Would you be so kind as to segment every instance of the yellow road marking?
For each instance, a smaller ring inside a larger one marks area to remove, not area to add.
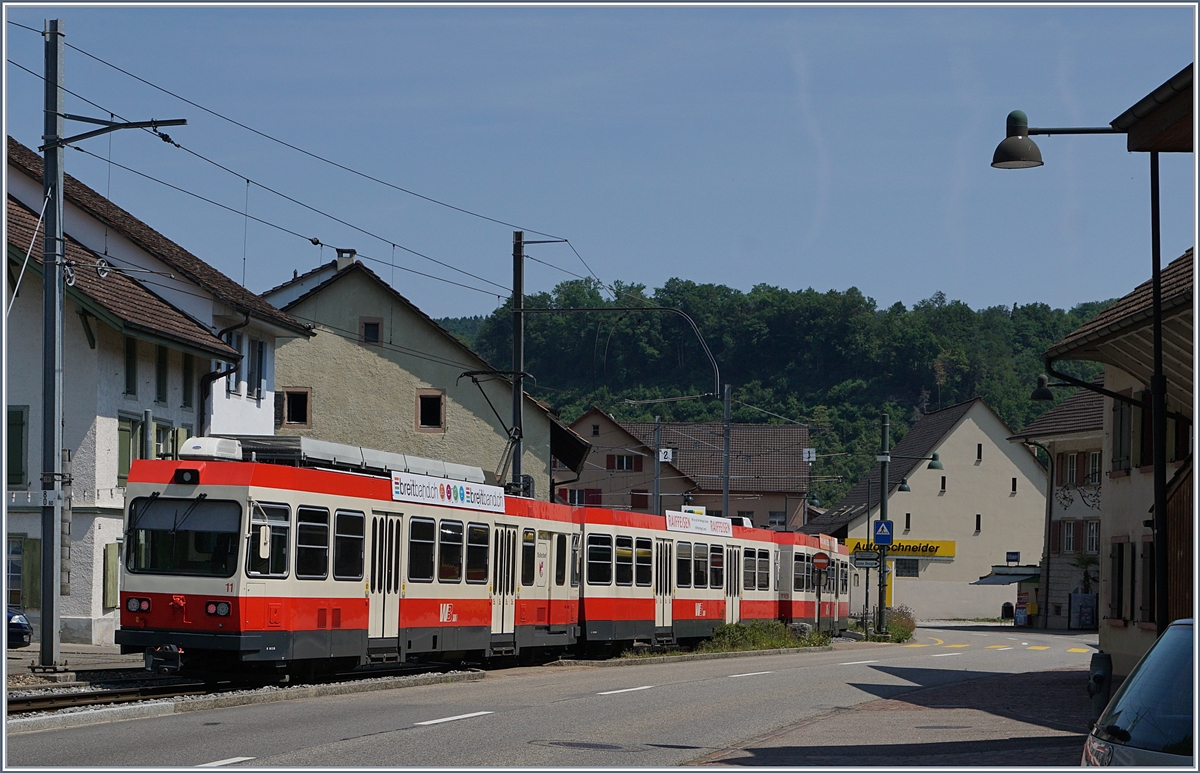
[[[989,645],[985,648],[992,649],[1004,649],[1009,648],[1005,645]]]
[[[935,637],[926,637],[932,639],[937,645],[941,645],[944,644],[944,641]]]
[[[1067,651],[1071,653],[1087,653],[1091,651],[1086,648],[1069,648]]]
[[[1047,650],[1050,648],[1047,646],[1030,646],[1026,649],[1033,650]]]
[[[969,644],[952,644],[950,645],[946,645],[947,648],[963,648],[968,647],[971,645]]]
[[[931,645],[920,643],[913,643],[915,644],[904,645],[909,648],[926,647]]]

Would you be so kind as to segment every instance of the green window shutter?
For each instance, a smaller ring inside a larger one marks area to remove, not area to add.
[[[25,411],[21,409],[14,409],[10,408],[7,412],[8,426],[8,434],[7,485],[22,486],[26,483],[26,449],[25,440],[26,434]]]
[[[24,538],[22,548],[22,567],[21,590],[23,609],[41,609],[41,539]]]
[[[103,572],[103,607],[107,609],[119,606],[118,578],[119,574],[119,544],[114,542],[104,545]]]
[[[126,485],[131,461],[131,448],[133,440],[132,423],[129,419],[119,419],[118,458],[118,484],[122,486]]]

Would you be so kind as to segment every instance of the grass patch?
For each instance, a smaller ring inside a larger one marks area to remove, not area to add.
[[[717,627],[711,639],[701,642],[696,648],[698,652],[727,652],[821,646],[827,646],[832,638],[828,632],[811,632],[799,637],[780,621],[725,624]]]
[[[891,642],[902,642],[911,639],[916,626],[913,611],[905,605],[898,605],[890,609],[887,614],[887,626]]]

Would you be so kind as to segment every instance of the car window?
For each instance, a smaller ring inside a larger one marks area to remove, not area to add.
[[[1105,740],[1136,748],[1169,754],[1190,756],[1193,752],[1192,723],[1193,711],[1193,627],[1189,625],[1174,625],[1169,627],[1121,686],[1097,724]]]

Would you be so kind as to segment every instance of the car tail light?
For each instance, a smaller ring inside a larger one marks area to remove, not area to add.
[[[1085,743],[1081,764],[1085,766],[1106,766],[1110,764],[1113,752],[1112,745],[1098,739],[1093,735],[1089,734]]]
[[[206,604],[206,614],[216,616],[229,616],[231,609],[231,605],[227,602],[208,601]]]
[[[126,609],[131,612],[148,612],[151,607],[150,599],[146,598],[129,597],[126,602]]]

